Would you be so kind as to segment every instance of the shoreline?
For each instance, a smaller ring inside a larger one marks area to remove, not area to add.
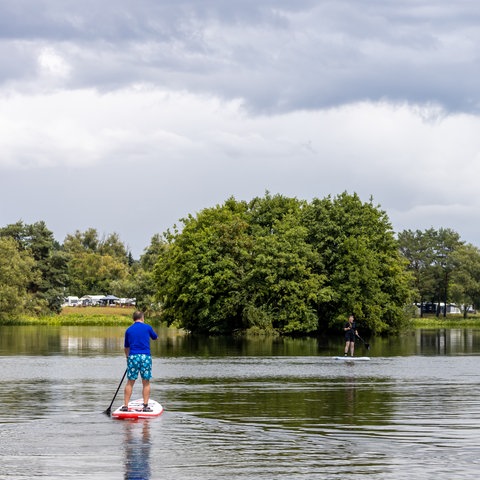
[[[28,316],[0,320],[0,326],[13,325],[29,325],[82,326],[129,326],[132,322],[132,315],[135,309],[130,307],[126,308],[118,307],[65,307],[60,314],[54,315],[36,317]],[[480,316],[472,316],[465,319],[458,316],[447,316],[447,318],[426,317],[422,318],[417,317],[410,319],[409,326],[403,332],[419,329],[464,328],[480,328]],[[146,316],[146,322],[155,325],[160,325],[161,323],[158,318]]]

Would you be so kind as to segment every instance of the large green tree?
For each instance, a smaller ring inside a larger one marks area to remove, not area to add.
[[[36,280],[35,262],[30,252],[19,248],[18,242],[14,238],[5,236],[0,236],[0,319],[4,320],[13,318],[26,313],[32,313],[32,296],[27,289],[30,284]]]
[[[436,297],[439,298],[444,305],[443,314],[445,318],[447,311],[446,307],[450,300],[450,284],[452,280],[452,275],[458,266],[457,260],[455,253],[463,244],[458,233],[450,229],[440,228],[436,234],[434,252],[434,261],[433,266],[436,279]]]
[[[182,327],[195,332],[222,333],[231,332],[243,326],[242,307],[246,301],[244,288],[245,278],[250,269],[252,244],[246,214],[246,205],[230,199],[225,205],[203,210],[196,217],[190,216],[182,220],[184,226],[181,232],[176,229],[166,235],[168,246],[160,257],[155,269],[155,278],[158,290],[158,297],[162,304],[163,317],[170,323],[177,321]]]
[[[371,203],[363,204],[357,196],[344,194],[334,199],[316,200],[310,205],[304,201],[266,193],[264,198],[256,198],[249,202],[238,202],[231,198],[225,204],[204,210],[183,220],[183,228],[166,234],[168,246],[160,256],[155,269],[155,279],[165,319],[170,322],[178,321],[181,326],[195,332],[224,333],[248,329],[272,330],[291,334],[312,332],[334,326],[352,311],[370,330],[379,331],[398,327],[404,317],[403,308],[408,301],[411,290],[410,280],[386,215]]]
[[[436,314],[438,316],[442,310],[445,317],[448,309],[441,309],[440,304],[447,305],[453,300],[451,289],[457,269],[461,268],[462,262],[467,262],[467,256],[458,254],[463,248],[464,242],[462,242],[458,233],[448,228],[435,229],[431,228],[422,232],[418,230],[414,232],[407,230],[399,233],[398,238],[401,253],[408,262],[408,267],[413,273],[415,279],[416,293],[416,301],[422,305],[426,302],[437,304]],[[458,297],[459,290],[457,286],[455,293]]]
[[[321,253],[323,261],[321,267],[328,280],[327,284],[332,293],[330,300],[320,304],[318,308],[319,320],[322,325],[331,327],[342,322],[349,313],[353,313],[362,324],[363,328],[378,332],[401,328],[406,316],[405,307],[410,300],[412,292],[412,277],[406,270],[406,263],[399,254],[398,245],[386,213],[371,201],[363,203],[356,194],[350,195],[345,192],[333,198],[314,199],[309,208],[305,210],[305,221],[309,228],[310,241],[317,251]]]
[[[455,302],[462,307],[464,317],[467,317],[468,309],[473,306],[480,307],[480,252],[479,248],[471,244],[465,244],[456,249],[453,255],[455,263],[458,267],[454,270],[451,279],[451,295]]]
[[[163,255],[168,247],[168,245],[163,236],[159,234],[156,234],[151,238],[150,245],[146,247],[138,262],[133,265],[131,271],[130,281],[133,287],[132,297],[136,298],[138,308],[150,314],[158,314],[160,305],[156,298],[156,288],[154,274],[154,269],[157,262],[161,255]]]
[[[259,327],[267,327],[283,333],[311,333],[318,329],[317,309],[319,304],[329,300],[331,296],[331,289],[326,285],[327,280],[320,266],[322,262],[321,254],[308,242],[308,229],[302,222],[302,211],[307,206],[306,202],[278,195],[272,196],[267,193],[265,197],[252,200],[249,205],[248,217],[251,228],[252,261],[245,289],[249,292],[249,302],[246,310],[247,326],[255,325],[252,319],[259,318],[263,320]]]
[[[49,311],[59,312],[63,301],[64,292],[67,281],[67,257],[61,250],[51,231],[46,226],[45,222],[41,221],[28,225],[20,221],[0,229],[0,236],[14,239],[19,250],[28,252],[34,260],[34,276],[27,287],[27,291],[32,294],[32,302],[39,313],[45,313]]]
[[[405,230],[398,234],[399,247],[401,253],[408,263],[408,268],[412,273],[414,279],[415,293],[415,301],[421,306],[421,316],[423,316],[423,306],[427,301],[431,301],[435,295],[436,285],[435,272],[433,267],[434,261],[435,244],[437,235],[435,229],[429,229],[423,232],[419,230],[414,231],[410,230]]]

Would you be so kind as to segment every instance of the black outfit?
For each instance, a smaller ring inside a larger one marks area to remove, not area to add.
[[[346,341],[355,342],[355,333],[357,329],[356,327],[356,323],[357,322],[353,321],[350,327],[350,323],[348,322],[347,321],[343,328],[350,328],[350,329],[345,331],[345,339]]]

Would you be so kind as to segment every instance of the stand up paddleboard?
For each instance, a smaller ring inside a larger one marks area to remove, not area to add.
[[[130,401],[128,405],[128,411],[122,411],[120,406],[112,413],[112,417],[119,419],[130,419],[147,418],[156,417],[162,414],[164,410],[161,404],[153,400],[149,400],[148,407],[152,410],[149,412],[143,412],[143,399],[137,399],[139,400]]]
[[[337,356],[332,358],[336,359],[335,360],[352,362],[353,361],[369,361],[370,359],[370,357],[361,357],[343,356]]]

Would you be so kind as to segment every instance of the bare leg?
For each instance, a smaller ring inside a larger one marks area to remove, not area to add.
[[[150,395],[150,390],[151,390],[150,386],[150,382],[151,381],[142,379],[143,389],[143,402],[144,404],[148,404]]]
[[[345,348],[345,352],[344,350],[345,355],[347,355],[349,351],[351,341],[350,343],[350,341],[346,341]]]
[[[135,384],[135,380],[128,380],[124,390],[124,405],[128,406],[132,393],[134,384]]]
[[[354,356],[354,352],[355,342],[350,342],[350,353],[351,351],[350,355],[353,357]]]

